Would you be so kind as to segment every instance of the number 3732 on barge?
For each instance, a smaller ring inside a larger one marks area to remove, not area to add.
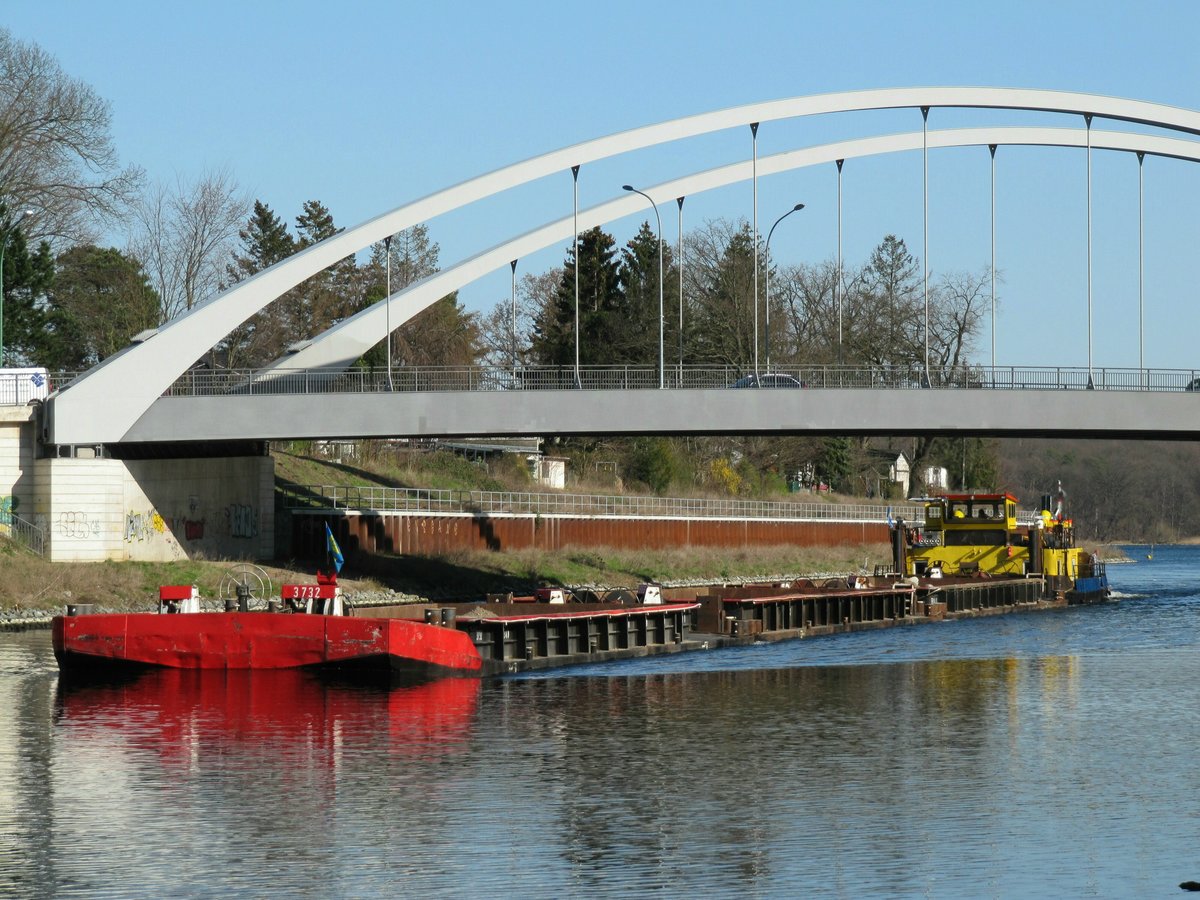
[[[927,586],[938,579],[985,578],[1041,582],[1042,599],[1073,604],[1095,603],[1108,599],[1110,591],[1104,564],[1093,554],[1077,546],[1073,521],[1063,515],[1061,487],[1056,495],[1043,495],[1040,514],[1027,524],[1018,523],[1017,500],[1009,493],[976,493],[948,494],[924,499],[924,525],[917,525],[898,520],[892,523],[891,534],[894,566],[898,572]]]

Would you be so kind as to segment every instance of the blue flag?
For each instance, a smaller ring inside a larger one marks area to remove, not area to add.
[[[326,521],[325,526],[326,534],[327,552],[332,562],[336,572],[339,573],[344,563],[344,558],[328,524]]]

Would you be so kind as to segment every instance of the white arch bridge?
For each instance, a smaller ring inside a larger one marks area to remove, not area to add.
[[[878,90],[776,100],[682,118],[581,143],[491,172],[399,207],[304,250],[173,320],[58,390],[45,404],[41,438],[54,446],[348,437],[628,433],[756,433],[1070,435],[1193,438],[1200,436],[1200,385],[1195,371],[1097,368],[1092,361],[1090,174],[1093,149],[1186,160],[1200,161],[1200,112],[1134,100],[1056,91],[952,87]],[[749,160],[681,176],[644,190],[656,204],[795,168],[838,162],[869,155],[948,147],[985,146],[1023,145],[1082,148],[1088,159],[1088,366],[1077,370],[991,366],[944,372],[925,367],[919,372],[802,367],[791,373],[801,390],[730,390],[744,374],[672,363],[640,370],[406,370],[383,380],[352,371],[353,362],[382,339],[387,324],[397,327],[447,293],[581,231],[645,209],[643,199],[627,193],[503,241],[412,285],[293,348],[293,352],[261,371],[201,377],[187,368],[230,332],[302,281],[389,235],[534,180],[632,151],[722,130],[769,122],[828,113],[909,108],[922,110],[923,130],[798,149]],[[941,107],[1078,114],[1083,128],[1000,127],[929,131],[928,112]],[[1093,129],[1096,119],[1160,129],[1164,134]]]

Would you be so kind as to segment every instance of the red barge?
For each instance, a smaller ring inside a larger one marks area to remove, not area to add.
[[[423,679],[451,676],[481,677],[544,667],[670,653],[697,648],[703,643],[686,639],[698,602],[617,602],[566,603],[558,591],[553,599],[521,598],[516,602],[417,604],[353,608],[344,603],[335,584],[284,585],[282,602],[271,601],[266,611],[251,610],[246,602],[224,612],[201,612],[194,587],[162,587],[158,612],[96,614],[78,606],[52,621],[53,646],[61,669],[72,672],[153,667],[224,670],[318,668],[350,674],[386,674]]]

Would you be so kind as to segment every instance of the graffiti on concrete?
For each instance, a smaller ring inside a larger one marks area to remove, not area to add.
[[[185,540],[192,541],[203,540],[205,532],[205,519],[196,520],[184,519],[182,521]]]
[[[19,507],[19,496],[8,496],[0,497],[0,524],[11,525],[13,515]]]
[[[225,511],[230,537],[247,539],[257,537],[259,528],[258,515],[254,508],[248,505],[232,504]]]
[[[131,510],[126,517],[123,537],[126,543],[147,541],[166,533],[166,523],[162,516],[154,509],[149,509],[144,512],[136,512]]]
[[[86,511],[65,511],[59,514],[57,525],[57,532],[61,537],[73,539],[93,539],[100,537],[101,524],[98,516],[90,516]]]

